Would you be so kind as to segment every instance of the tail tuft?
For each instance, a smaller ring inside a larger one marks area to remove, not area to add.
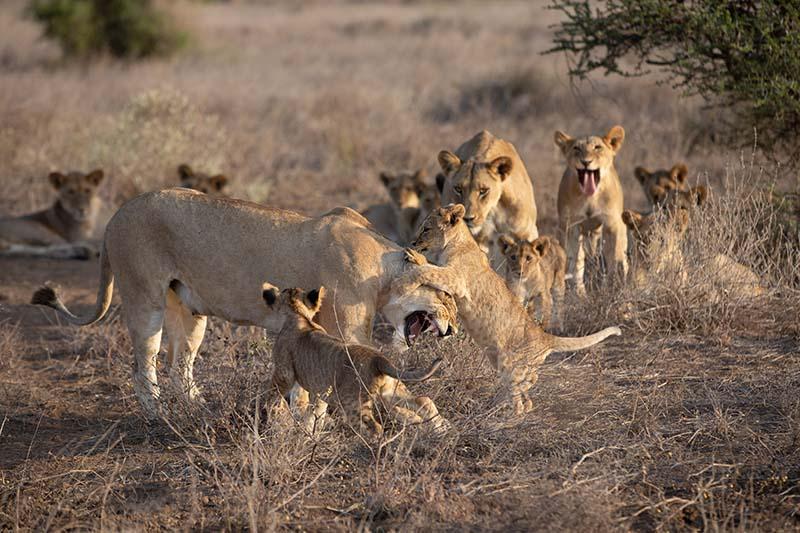
[[[31,304],[36,305],[42,305],[56,309],[60,309],[60,300],[53,287],[46,285],[38,289],[33,295],[31,300]]]

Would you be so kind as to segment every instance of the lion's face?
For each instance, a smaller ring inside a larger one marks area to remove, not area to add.
[[[688,190],[688,185],[686,182],[688,175],[688,167],[683,163],[674,165],[670,170],[662,169],[652,172],[642,167],[636,167],[635,172],[635,176],[642,186],[649,202],[655,206],[662,205],[665,200],[666,193],[672,190],[679,190],[683,191]]]
[[[87,174],[72,172],[65,175],[59,172],[52,172],[49,176],[50,183],[58,192],[57,204],[62,208],[75,220],[81,222],[91,220],[96,213],[100,203],[98,195],[98,188],[104,177],[103,170],[96,170]]]
[[[453,153],[445,150],[439,153],[438,160],[443,172],[445,180],[436,180],[441,188],[441,196],[442,204],[457,203],[463,204],[466,210],[464,220],[474,236],[479,233],[489,214],[497,205],[502,194],[503,183],[510,175],[513,169],[513,162],[511,158],[504,156],[498,157],[491,161],[479,161],[472,159],[463,162]]]
[[[450,205],[433,210],[421,224],[416,238],[412,244],[414,249],[426,255],[437,253],[445,248],[450,241],[458,237],[459,233],[459,225],[464,221],[465,209],[461,204]]]
[[[612,171],[615,157],[624,142],[624,129],[620,126],[613,126],[604,137],[590,136],[579,138],[574,138],[560,131],[555,132],[555,142],[564,155],[567,161],[567,173],[575,178],[583,195],[588,196],[594,195],[600,187],[603,179]]]
[[[278,331],[286,324],[287,319],[298,318],[305,319],[309,322],[313,322],[313,319],[321,307],[325,292],[324,287],[307,291],[299,288],[287,288],[281,291],[277,287],[265,282],[262,286],[262,297],[271,312],[269,318],[271,329]]]
[[[427,286],[420,286],[413,292],[394,297],[382,308],[381,312],[392,327],[394,344],[400,348],[409,347],[421,336],[427,333],[435,334],[439,337],[445,337],[458,332],[457,317],[457,309],[454,299],[450,295]]]
[[[217,196],[225,196],[223,190],[227,186],[228,178],[222,174],[210,175],[200,172],[195,172],[192,168],[185,164],[179,166],[178,171],[181,187],[192,189],[208,195]]]
[[[390,196],[392,203],[400,209],[415,208],[420,207],[420,195],[425,186],[424,180],[425,174],[424,170],[419,170],[415,172],[405,172],[395,173],[381,172],[380,177]]]
[[[504,234],[498,238],[498,246],[504,257],[505,273],[504,277],[508,287],[523,301],[526,295],[525,283],[537,273],[541,262],[550,247],[550,241],[546,238],[538,238],[531,242],[525,240],[517,239],[512,236]]]

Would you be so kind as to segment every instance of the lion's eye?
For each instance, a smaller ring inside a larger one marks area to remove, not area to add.
[[[488,188],[481,188],[479,191],[479,193],[481,197],[485,197],[488,194],[489,190]]]
[[[596,151],[600,151],[601,150],[601,146],[600,145],[596,145],[598,146],[595,146],[594,150]]]
[[[513,254],[515,255],[511,255],[511,259],[512,261],[516,261],[517,259],[517,255]]]
[[[574,152],[576,153],[580,153],[580,147],[576,146],[573,149]]]
[[[462,188],[459,186],[455,186],[454,189],[455,193],[460,196],[462,193]]]
[[[530,261],[534,258],[530,255],[527,255],[526,257],[526,261]]]

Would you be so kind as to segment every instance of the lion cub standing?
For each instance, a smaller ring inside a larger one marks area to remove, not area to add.
[[[96,170],[87,174],[72,172],[65,174],[53,171],[49,176],[50,184],[56,189],[58,196],[52,207],[30,214],[17,217],[0,219],[0,256],[10,257],[19,256],[29,256],[62,259],[88,259],[96,253],[94,248],[84,242],[92,237],[101,203],[97,190],[104,177],[103,170]]]
[[[567,273],[571,275],[577,294],[585,296],[584,275],[585,258],[584,241],[590,255],[595,255],[601,234],[603,238],[603,256],[607,270],[623,278],[627,273],[627,231],[621,217],[623,209],[623,193],[621,183],[614,165],[614,159],[623,144],[625,133],[621,126],[613,126],[603,137],[593,136],[574,138],[560,131],[555,131],[554,140],[566,159],[567,165],[560,184],[557,203],[560,227],[568,261]]]
[[[566,261],[566,253],[556,239],[548,236],[540,237],[533,241],[517,240],[512,236],[504,234],[498,239],[498,245],[505,258],[504,273],[506,284],[528,310],[547,329],[552,315],[555,320],[555,327],[560,327],[565,287]],[[555,299],[555,313],[553,310]]]
[[[437,432],[445,432],[447,425],[430,398],[413,396],[401,381],[425,381],[439,368],[441,360],[436,360],[428,370],[398,371],[389,360],[374,349],[356,344],[348,344],[328,334],[323,327],[313,322],[313,317],[320,309],[325,293],[324,287],[307,292],[295,288],[285,289],[281,292],[269,284],[264,284],[262,295],[268,307],[284,319],[283,325],[275,341],[273,352],[275,367],[273,381],[282,396],[286,396],[295,382],[318,398],[313,415],[324,416],[328,402],[333,401],[341,407],[346,414],[357,413],[361,422],[377,434],[382,433],[383,428],[373,415],[374,401],[379,395],[398,419],[405,423],[416,424],[430,421]],[[313,418],[306,423],[307,429],[313,429]]]

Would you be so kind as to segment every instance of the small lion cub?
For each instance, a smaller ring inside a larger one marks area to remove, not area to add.
[[[194,171],[188,164],[183,164],[178,167],[178,173],[180,180],[180,186],[198,191],[211,196],[226,196],[224,190],[228,183],[228,178],[223,174],[211,175],[206,173]]]
[[[280,291],[266,282],[262,288],[262,296],[267,306],[285,320],[275,341],[273,352],[275,367],[273,383],[284,398],[296,382],[318,400],[311,416],[323,416],[329,402],[333,401],[347,415],[357,413],[360,421],[376,434],[384,432],[382,426],[373,415],[374,401],[379,396],[396,417],[404,423],[417,424],[430,421],[437,433],[445,432],[448,424],[439,414],[434,402],[428,397],[412,395],[401,381],[424,381],[433,375],[441,364],[441,359],[435,360],[429,369],[399,372],[388,359],[374,349],[356,344],[348,344],[328,334],[324,328],[312,321],[321,306],[325,293],[324,287],[306,292],[298,288],[290,288]],[[314,428],[307,420],[306,428]]]
[[[552,314],[555,318],[555,327],[560,328],[566,273],[566,252],[556,239],[548,236],[539,237],[533,241],[519,240],[508,234],[503,234],[498,239],[498,246],[505,259],[504,266],[504,277],[507,285],[529,311],[535,313],[535,317],[544,328],[548,327]],[[555,300],[555,312],[552,311],[554,298]],[[532,299],[534,306],[530,306]]]

